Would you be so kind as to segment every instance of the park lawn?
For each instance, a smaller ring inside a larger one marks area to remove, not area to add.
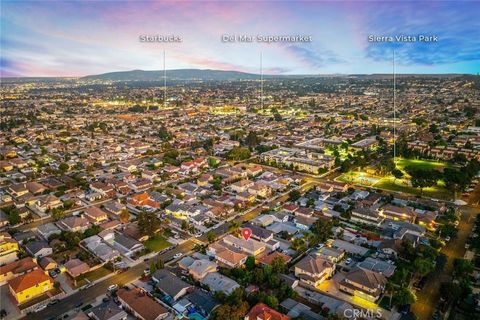
[[[380,180],[372,186],[374,187],[382,189],[394,191],[416,195],[421,195],[420,189],[414,187],[409,185],[405,185],[401,183],[401,180],[390,177],[385,177]],[[441,187],[437,185],[436,187],[423,188],[423,196],[440,199],[447,200],[451,200],[454,195],[452,191],[448,189]]]
[[[403,183],[404,179],[396,179],[392,176],[381,177],[370,174],[366,172],[353,171],[344,174],[337,178],[338,181],[360,185],[367,187],[371,187],[416,195],[421,195],[420,189],[414,187]],[[452,191],[442,187],[445,185],[441,180],[437,186],[429,188],[424,188],[423,195],[424,196],[446,200],[452,200],[454,195]]]
[[[154,252],[157,252],[162,250],[171,246],[171,242],[170,244],[164,237],[160,235],[156,235],[156,236],[151,238],[144,243],[145,247]]]
[[[442,169],[448,167],[452,167],[452,165],[448,163],[444,162],[436,161],[432,160],[412,159],[398,158],[396,161],[396,165],[399,170],[404,171],[406,167],[413,167],[419,169],[427,170],[428,169]]]

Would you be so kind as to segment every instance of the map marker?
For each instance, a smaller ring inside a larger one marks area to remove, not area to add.
[[[242,230],[242,234],[245,240],[248,240],[250,237],[252,233],[251,229],[249,228],[243,228]]]

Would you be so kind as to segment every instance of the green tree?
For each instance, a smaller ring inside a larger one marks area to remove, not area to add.
[[[469,274],[473,272],[474,268],[473,264],[469,261],[465,259],[461,258],[456,258],[453,263],[454,267],[454,275],[456,278],[460,278],[468,276]]]
[[[251,270],[255,269],[256,262],[255,264],[255,258],[252,256],[248,256],[245,263],[246,268],[251,271]]]
[[[256,131],[250,131],[245,139],[245,143],[251,148],[255,148],[259,143],[260,145],[261,140]]]
[[[413,262],[413,273],[415,276],[413,280],[420,278],[427,275],[428,274],[434,269],[434,262],[429,259],[417,257]]]
[[[398,288],[400,289],[396,290],[394,295],[393,300],[394,305],[400,306],[402,305],[413,304],[416,300],[417,299],[415,295],[412,291],[407,288]]]
[[[289,201],[294,202],[300,198],[301,196],[301,195],[300,191],[296,190],[293,190],[288,193],[288,197]]]
[[[404,175],[402,171],[398,169],[395,169],[391,172],[395,179],[401,179],[403,176]]]
[[[158,259],[156,262],[156,268],[159,269],[163,269],[164,267],[164,261],[162,259]]]
[[[69,165],[66,163],[61,163],[58,168],[60,168],[58,169],[62,172],[66,172],[69,168]]]
[[[207,234],[207,240],[209,243],[213,243],[216,239],[216,235],[214,231],[210,230]]]
[[[16,225],[20,223],[21,222],[21,218],[19,214],[17,209],[12,209],[9,214],[8,219],[10,225]]]
[[[157,266],[155,262],[152,261],[150,264],[150,274],[152,274],[157,270]]]
[[[251,153],[249,149],[244,147],[235,147],[229,151],[226,156],[228,159],[233,160],[239,161],[240,160],[245,160],[251,157]]]
[[[65,216],[65,214],[62,208],[55,208],[51,210],[51,217],[56,221],[57,221],[61,219]]]
[[[138,214],[138,226],[140,231],[150,237],[154,236],[156,231],[160,228],[161,223],[159,219],[154,212],[142,212]]]
[[[312,226],[311,229],[314,236],[315,241],[318,242],[324,242],[330,238],[333,234],[332,230],[333,224],[332,220],[328,220],[319,218]]]
[[[273,259],[271,264],[273,272],[277,274],[285,272],[286,268],[285,260],[282,257],[278,256],[280,257],[276,257]]]

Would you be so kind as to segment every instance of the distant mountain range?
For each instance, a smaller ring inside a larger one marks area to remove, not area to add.
[[[221,81],[230,80],[246,80],[259,79],[260,75],[235,71],[228,71],[205,69],[174,69],[166,71],[166,76],[168,80],[197,80],[206,81],[217,80]],[[112,72],[96,75],[91,75],[83,77],[82,79],[89,80],[100,80],[123,81],[158,81],[163,80],[164,74],[163,70],[146,71],[142,70],[135,70],[131,71]]]
[[[166,76],[167,80],[192,81],[206,81],[245,80],[257,80],[261,78],[259,74],[248,73],[236,71],[230,71],[206,69],[175,69],[171,70],[166,70]],[[140,70],[127,71],[113,72],[96,75],[91,75],[83,77],[80,79],[89,80],[131,81],[162,81],[164,76],[164,70],[158,70],[148,71]],[[343,77],[369,79],[380,79],[391,78],[392,74],[353,74],[349,75],[343,74],[312,74],[310,75],[264,75],[265,79],[305,78],[320,77],[325,78],[330,77]],[[462,74],[397,74],[397,77],[413,77],[422,78],[429,77],[448,78],[462,76]]]
[[[175,69],[171,70],[166,70],[166,76],[168,81],[224,81],[247,80],[259,80],[261,75],[257,74],[236,71],[232,71],[205,69]],[[79,78],[85,80],[100,80],[125,82],[130,81],[163,81],[164,70],[153,70],[149,71],[143,70],[126,71],[112,72],[95,75],[90,75]],[[288,75],[273,75],[264,75],[264,79],[290,79],[313,78],[333,78],[337,77],[341,78],[364,79],[392,79],[392,74],[332,74]],[[479,75],[453,74],[397,74],[397,78],[413,77],[418,78],[451,78],[464,76],[478,81]],[[14,82],[39,81],[58,81],[64,79],[79,79],[75,77],[3,77],[2,81],[10,83]]]

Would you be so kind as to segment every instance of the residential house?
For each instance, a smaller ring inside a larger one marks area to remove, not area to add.
[[[208,286],[212,292],[222,292],[228,295],[232,293],[235,289],[240,288],[240,285],[235,281],[217,272],[210,272],[202,279],[200,281],[202,284]]]
[[[102,261],[107,262],[112,260],[116,258],[120,255],[118,251],[112,248],[108,245],[102,241],[102,239],[98,235],[94,235],[87,238],[82,241],[82,244],[91,252],[97,257],[101,259]]]
[[[60,234],[61,232],[61,230],[53,223],[46,223],[48,224],[44,224],[37,227],[37,231],[41,237],[45,239],[46,240],[48,240],[50,236],[56,234]]]
[[[117,201],[113,201],[109,202],[104,205],[104,210],[117,216],[122,212],[122,210],[126,209],[125,205]]]
[[[197,259],[199,260],[195,260],[192,264],[187,267],[188,271],[196,281],[203,279],[208,273],[215,272],[217,271],[217,267],[216,263],[206,259]]]
[[[384,220],[384,218],[379,212],[368,207],[357,207],[359,208],[354,208],[351,213],[351,220],[357,222],[363,223],[366,224],[379,226]]]
[[[149,296],[144,290],[140,288],[136,288],[129,290],[122,288],[117,291],[117,296],[120,303],[124,309],[130,311],[137,318],[143,320],[159,320],[167,318],[169,314],[168,310],[159,303]]]
[[[247,240],[242,238],[238,238],[232,235],[227,235],[221,240],[226,244],[235,248],[245,253],[254,257],[262,253],[266,250],[266,245],[263,243],[258,241],[251,238]]]
[[[19,246],[18,242],[14,239],[13,239],[11,235],[6,232],[1,232],[0,235],[0,265],[6,264],[14,261],[17,260],[17,255],[19,250]]]
[[[26,250],[37,259],[51,255],[53,252],[53,250],[46,241],[29,241],[25,246]]]
[[[201,313],[204,317],[208,318],[212,311],[221,304],[216,300],[207,292],[201,289],[196,289],[184,297],[194,305],[196,310]]]
[[[177,277],[169,271],[165,269],[156,270],[152,276],[152,280],[156,281],[156,286],[160,291],[169,296],[175,301],[194,289],[194,286],[187,283]]]
[[[104,222],[102,221],[108,220],[108,217],[106,212],[95,206],[87,207],[84,211],[83,217],[84,217],[89,220],[92,224],[98,224]]]
[[[75,278],[85,273],[90,271],[90,268],[87,263],[84,262],[78,259],[71,259],[65,263],[64,266],[67,273],[73,278]]]
[[[379,212],[382,217],[389,218],[395,220],[401,220],[406,221],[411,223],[415,222],[416,214],[413,208],[408,206],[404,207],[400,207],[395,205],[389,204],[385,205],[379,209]]]
[[[140,242],[134,239],[124,235],[120,233],[115,233],[114,242],[114,244],[115,248],[123,254],[129,257],[133,256],[136,253],[144,249],[144,245]]]
[[[335,270],[335,264],[328,260],[319,256],[314,256],[308,255],[296,264],[294,268],[295,270],[295,275],[303,282],[315,287],[322,283],[323,281],[332,276]]]
[[[49,271],[57,268],[58,266],[57,262],[50,257],[44,257],[40,259],[38,263],[41,268],[46,271]]]
[[[236,267],[240,267],[244,265],[246,260],[248,256],[247,254],[241,252],[235,251],[227,246],[221,242],[217,242],[210,244],[207,250],[207,255],[214,257],[219,264],[232,268]]]
[[[4,284],[8,281],[14,278],[24,274],[38,269],[38,266],[34,259],[27,257],[22,259],[9,263],[0,267],[0,285]]]
[[[326,247],[324,246],[317,251],[316,254],[334,263],[337,263],[342,260],[345,256],[345,251],[341,249],[337,249],[330,247]]]
[[[88,315],[91,319],[98,320],[127,320],[128,314],[113,301],[109,299],[109,301],[100,304],[100,305],[96,306],[89,310]]]
[[[31,300],[53,289],[54,282],[52,278],[47,275],[40,269],[37,269],[12,279],[8,281],[8,284],[10,292],[16,300],[18,304],[21,304]]]
[[[244,318],[244,320],[290,320],[290,317],[279,312],[267,306],[266,304],[262,303],[257,303],[248,313]]]
[[[374,302],[378,300],[383,292],[385,288],[387,281],[386,277],[383,274],[372,271],[359,268],[355,268],[348,273],[343,280],[338,283],[339,289],[352,295],[360,297],[369,301]]]
[[[230,189],[238,193],[245,192],[255,184],[252,181],[244,179],[236,182],[230,185]]]
[[[270,265],[271,265],[275,258],[276,259],[282,259],[285,264],[289,263],[291,260],[293,258],[283,253],[276,251],[272,251],[271,253],[267,255],[260,258],[259,261],[261,264]]]
[[[54,195],[47,195],[42,197],[38,198],[34,204],[34,208],[35,208],[43,212],[57,208],[63,207],[63,202],[58,198]]]
[[[73,216],[70,216],[59,221],[57,224],[61,229],[68,231],[76,232],[80,232],[82,233],[91,226],[90,222],[85,218]]]
[[[47,190],[47,188],[43,185],[35,181],[30,181],[32,182],[27,182],[26,185],[25,185],[29,192],[35,195],[41,194]]]

